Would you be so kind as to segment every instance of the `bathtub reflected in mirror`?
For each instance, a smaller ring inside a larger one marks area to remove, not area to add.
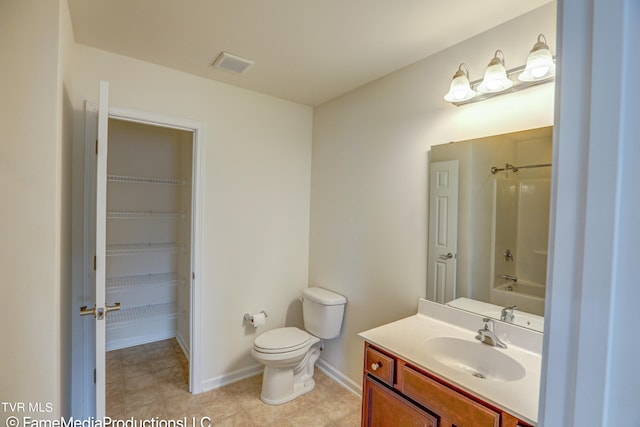
[[[546,275],[551,181],[552,126],[524,131],[433,146],[430,155],[429,231],[427,298],[431,300],[542,331],[546,290]],[[511,317],[502,315],[502,308],[516,306]]]

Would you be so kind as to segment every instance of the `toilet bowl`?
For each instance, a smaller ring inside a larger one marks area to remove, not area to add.
[[[273,405],[285,403],[311,390],[315,385],[313,377],[315,363],[319,357],[322,346],[320,339],[294,327],[273,329],[257,337],[252,352],[253,357],[259,362],[265,365],[263,377],[263,386],[261,394],[261,398],[265,403]]]
[[[308,288],[303,291],[302,301],[305,330],[294,327],[286,327],[270,330],[256,337],[251,353],[256,360],[265,365],[261,395],[261,400],[267,404],[276,405],[284,403],[312,390],[315,385],[313,377],[315,363],[318,359],[323,348],[323,343],[320,339],[329,339],[337,337],[341,327],[344,308],[346,301],[344,297],[322,288]]]

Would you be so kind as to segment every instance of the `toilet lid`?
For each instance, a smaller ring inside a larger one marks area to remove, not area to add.
[[[264,353],[276,353],[294,351],[299,349],[309,344],[311,338],[308,333],[295,327],[285,327],[268,331],[260,335],[255,339],[254,346],[257,351]]]

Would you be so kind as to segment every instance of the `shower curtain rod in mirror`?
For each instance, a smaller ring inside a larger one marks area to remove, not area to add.
[[[515,166],[508,163],[506,163],[504,168],[491,167],[491,173],[494,174],[501,171],[512,170],[513,172],[517,172],[520,169],[534,168],[547,167],[551,167],[552,165],[551,163],[520,166]]]

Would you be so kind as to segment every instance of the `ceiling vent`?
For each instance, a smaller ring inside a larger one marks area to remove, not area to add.
[[[250,66],[254,64],[254,61],[249,60],[226,52],[222,52],[218,57],[213,64],[212,64],[214,68],[222,70],[236,74],[241,74]]]

